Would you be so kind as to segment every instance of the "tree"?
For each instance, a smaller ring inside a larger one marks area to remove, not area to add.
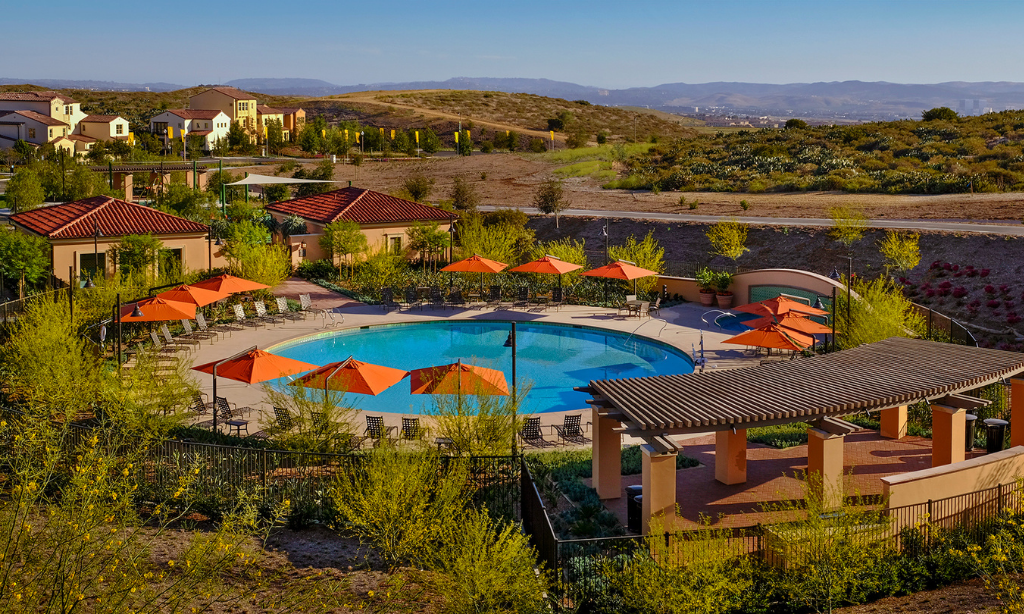
[[[473,144],[468,130],[464,130],[458,133],[458,142],[457,146],[459,155],[466,156],[471,156],[473,149]]]
[[[955,121],[959,119],[958,113],[947,107],[936,107],[922,112],[922,121],[934,121],[938,120],[943,121]]]
[[[230,125],[227,137],[228,141],[228,146],[232,149],[239,148],[250,143],[250,138],[239,121],[233,121]]]
[[[424,202],[429,196],[434,186],[435,180],[431,178],[427,178],[421,174],[417,174],[407,179],[403,185],[404,189],[415,202]]]
[[[157,263],[163,244],[158,238],[151,234],[143,235],[130,235],[123,237],[119,243],[111,248],[116,265],[123,275],[130,275],[134,273],[147,274],[152,271],[152,267]]]
[[[420,132],[420,146],[423,152],[429,154],[436,153],[440,148],[441,142],[437,134],[430,128],[427,127]]]
[[[506,138],[506,144],[508,149],[510,153],[514,153],[518,147],[519,135],[514,131],[509,131],[509,132]]]
[[[479,197],[473,185],[468,182],[460,176],[455,176],[453,184],[449,196],[452,201],[452,206],[459,211],[464,211],[475,212],[479,203]]]
[[[918,265],[921,259],[919,244],[920,235],[916,233],[889,230],[884,238],[880,243],[880,252],[886,260],[888,266],[895,269],[904,274]]]
[[[834,221],[829,233],[830,237],[849,248],[855,243],[862,239],[867,227],[867,217],[861,212],[849,207],[844,206],[840,207],[833,207],[828,210],[829,217]]]
[[[195,190],[185,184],[172,183],[157,193],[155,201],[156,208],[180,216],[195,220],[208,219],[211,206],[215,199],[211,193],[200,190]]]
[[[24,270],[25,279],[27,283],[37,283],[45,280],[47,274],[50,269],[50,259],[51,249],[47,240],[43,237],[5,228],[0,230],[0,269],[6,279],[19,278]]]
[[[284,144],[283,129],[282,121],[277,119],[272,119],[266,123],[266,142],[268,150],[268,154],[274,154],[278,153]]]
[[[786,130],[797,129],[807,129],[808,125],[806,121],[795,118],[787,120],[784,126]]]
[[[745,247],[749,226],[733,218],[723,220],[713,225],[705,232],[712,246],[712,254],[724,256],[731,259],[735,262],[741,255],[750,249]]]
[[[309,233],[304,219],[298,215],[292,214],[284,219],[280,224],[280,230],[284,237],[289,237],[295,235],[300,235]]]
[[[73,164],[73,167],[67,175],[65,199],[71,201],[102,195],[109,195],[113,192],[110,188],[107,177],[102,174],[92,171],[83,165]]]
[[[562,182],[555,179],[549,179],[541,184],[534,196],[533,203],[543,214],[554,214],[556,218],[556,228],[559,228],[559,218],[560,212],[568,206],[569,202],[564,196]]]
[[[664,258],[665,250],[653,236],[653,231],[650,231],[643,240],[638,242],[634,235],[630,235],[624,245],[610,246],[609,255],[616,260],[623,260],[634,263],[638,267],[654,271],[660,273],[664,271]],[[654,289],[658,281],[657,276],[649,276],[637,280],[637,292],[648,293]]]
[[[408,231],[410,249],[426,254],[436,270],[437,255],[445,253],[450,241],[450,233],[444,230],[440,230],[438,223],[428,223],[414,222]]]
[[[267,204],[268,203],[279,202],[289,199],[291,192],[291,188],[286,184],[270,184],[263,186],[263,193]]]
[[[893,337],[906,337],[926,334],[926,327],[922,318],[912,307],[912,303],[903,295],[902,286],[886,277],[879,277],[867,283],[856,277],[851,286],[851,303],[847,309],[847,296],[844,291],[837,295],[836,317],[837,343],[841,349],[851,348]]]
[[[322,181],[332,181],[334,176],[334,163],[329,159],[324,159],[314,168],[310,170],[300,168],[293,174],[293,178],[302,179],[310,179]],[[330,183],[304,183],[297,186],[296,195],[299,198],[324,193],[331,190]]]
[[[13,149],[18,155],[23,164],[27,164],[36,159],[37,153],[37,148],[23,139],[18,139],[12,147]]]
[[[32,168],[20,168],[9,181],[6,190],[7,201],[14,213],[35,209],[45,201],[45,192],[38,174]]]
[[[358,223],[346,220],[337,220],[325,226],[323,233],[319,240],[320,247],[330,254],[332,258],[340,256],[346,257],[350,268],[350,276],[353,265],[354,256],[365,252],[368,247],[367,240]]]
[[[602,130],[602,131],[598,132],[596,136],[596,140],[598,145],[603,145],[607,143],[608,135],[606,131]]]

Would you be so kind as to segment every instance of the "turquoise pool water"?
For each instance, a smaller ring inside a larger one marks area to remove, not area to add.
[[[590,380],[649,376],[693,372],[693,363],[686,354],[667,345],[610,331],[560,325],[519,322],[517,326],[517,369],[520,385],[529,382],[532,386],[521,410],[526,413],[585,409],[588,395],[571,390],[575,386],[586,385]],[[282,344],[269,349],[275,354],[319,365],[346,359],[351,355],[358,360],[408,370],[453,363],[457,360],[503,371],[511,386],[511,349],[503,346],[511,327],[510,322],[488,321],[450,321],[378,326],[341,331],[320,337]],[[345,403],[360,409],[374,412],[423,413],[431,404],[430,395],[411,395],[407,378],[377,396],[356,394],[346,395]]]
[[[715,319],[716,325],[723,329],[738,332],[743,332],[752,329],[745,322],[758,319],[762,317],[754,314],[740,312],[729,315],[721,315]]]

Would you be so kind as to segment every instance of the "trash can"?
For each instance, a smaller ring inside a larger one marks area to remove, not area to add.
[[[642,530],[641,516],[642,514],[642,503],[635,500],[642,495],[642,485],[626,486],[627,510],[627,527],[631,532],[640,533]]]
[[[977,416],[970,414],[966,414],[965,419],[966,419],[965,428],[965,451],[970,453],[973,449],[976,436],[976,422],[978,418]]]
[[[987,441],[986,452],[990,453],[1002,451],[1004,447],[1004,443],[1006,427],[1009,423],[1004,420],[994,418],[984,419],[986,430],[986,437]]]

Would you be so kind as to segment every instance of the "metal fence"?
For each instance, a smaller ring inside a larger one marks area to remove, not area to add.
[[[932,339],[947,340],[952,343],[977,347],[978,343],[972,333],[959,322],[941,313],[919,304],[911,303],[913,309],[924,321],[926,325],[926,338]]]

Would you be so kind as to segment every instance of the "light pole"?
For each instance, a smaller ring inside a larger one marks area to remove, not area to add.
[[[512,389],[511,393],[513,414],[512,418],[513,432],[512,455],[516,457],[516,446],[515,429],[517,417],[517,375],[516,371],[517,363],[517,343],[516,322],[511,322],[511,330],[504,344],[505,347],[510,347],[512,351]]]

